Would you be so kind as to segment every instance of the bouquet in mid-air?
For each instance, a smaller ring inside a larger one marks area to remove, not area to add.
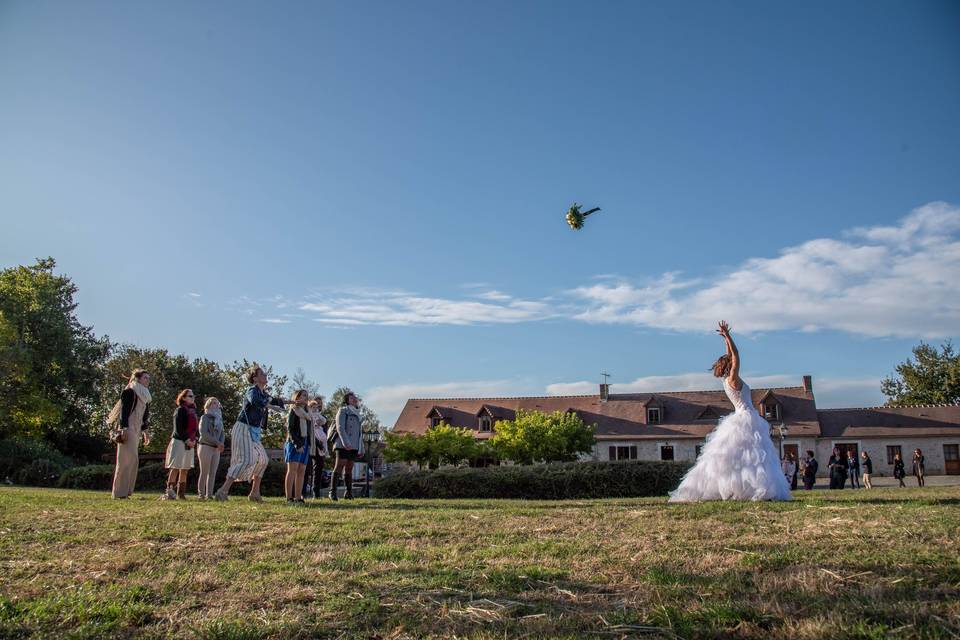
[[[584,224],[585,218],[596,212],[600,211],[600,207],[596,207],[584,212],[581,211],[581,205],[574,203],[567,212],[566,216],[566,220],[568,224],[572,229],[577,230],[581,229]]]

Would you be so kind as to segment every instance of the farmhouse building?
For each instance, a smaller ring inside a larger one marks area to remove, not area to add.
[[[617,394],[609,393],[609,386],[602,384],[597,395],[493,398],[441,398],[408,400],[394,427],[394,432],[419,434],[440,423],[472,430],[478,440],[494,436],[497,421],[513,419],[518,410],[577,413],[586,424],[596,424],[596,443],[591,453],[583,456],[583,460],[695,460],[706,437],[733,407],[722,390]],[[876,475],[892,475],[894,453],[900,452],[909,471],[913,450],[919,447],[925,456],[927,474],[960,474],[960,405],[834,409],[817,409],[811,376],[803,376],[801,386],[752,390],[753,403],[771,425],[771,437],[782,453],[793,453],[799,458],[807,450],[814,450],[824,476],[833,446],[859,454],[864,449],[872,456]]]

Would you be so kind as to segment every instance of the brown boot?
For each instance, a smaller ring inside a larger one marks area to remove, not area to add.
[[[177,499],[182,500],[186,500],[186,490],[187,482],[182,482],[177,484]]]

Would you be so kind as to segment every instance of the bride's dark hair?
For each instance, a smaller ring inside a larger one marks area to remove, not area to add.
[[[731,363],[731,358],[727,353],[718,358],[712,366],[712,371],[714,376],[720,378],[727,377],[730,371],[732,362]]]

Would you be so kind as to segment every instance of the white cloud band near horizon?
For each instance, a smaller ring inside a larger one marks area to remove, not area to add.
[[[834,330],[869,337],[898,337],[941,338],[956,335],[960,322],[960,208],[946,202],[931,202],[912,211],[895,225],[854,228],[843,234],[843,239],[819,238],[782,249],[775,258],[752,258],[717,276],[706,278],[668,272],[639,283],[607,274],[593,279],[595,283],[565,290],[562,294],[530,299],[518,298],[489,286],[463,285],[468,289],[478,289],[455,298],[425,296],[407,291],[369,289],[346,292],[329,292],[292,304],[314,321],[329,327],[477,325],[528,323],[556,319],[601,324],[623,324],[671,331],[694,332],[710,331],[719,317],[730,321],[737,332]],[[292,305],[283,300],[283,309]]]

